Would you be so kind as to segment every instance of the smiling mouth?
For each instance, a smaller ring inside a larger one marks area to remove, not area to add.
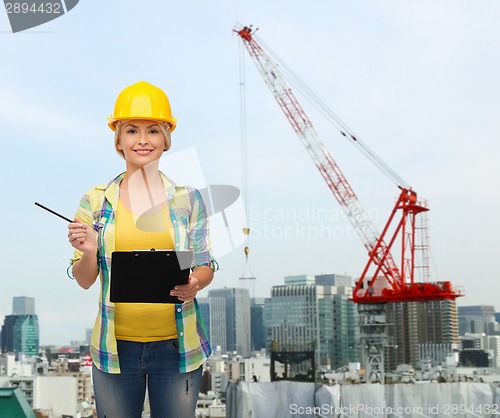
[[[132,150],[136,153],[140,155],[145,155],[150,153],[154,150],[150,149],[140,149],[136,150]]]

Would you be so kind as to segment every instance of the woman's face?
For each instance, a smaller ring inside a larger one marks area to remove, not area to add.
[[[165,138],[159,127],[157,122],[148,120],[132,120],[124,123],[119,128],[120,130],[119,139],[116,146],[119,151],[122,151],[128,167],[133,168],[141,168],[150,163],[160,158],[165,149],[166,145]]]

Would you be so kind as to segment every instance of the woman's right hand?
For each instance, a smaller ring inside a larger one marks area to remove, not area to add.
[[[97,235],[93,228],[87,224],[80,222],[76,217],[73,223],[69,223],[68,228],[68,239],[71,245],[76,249],[84,253],[95,254],[97,251]]]

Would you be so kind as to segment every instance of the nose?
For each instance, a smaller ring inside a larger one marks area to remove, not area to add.
[[[145,132],[140,132],[139,135],[139,144],[143,145],[148,143],[147,137],[147,133]]]

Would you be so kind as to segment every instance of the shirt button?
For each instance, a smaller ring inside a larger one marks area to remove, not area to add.
[[[182,336],[185,334],[182,332],[181,331],[179,335]]]
[[[181,308],[179,308],[178,307],[177,312],[181,312]]]

